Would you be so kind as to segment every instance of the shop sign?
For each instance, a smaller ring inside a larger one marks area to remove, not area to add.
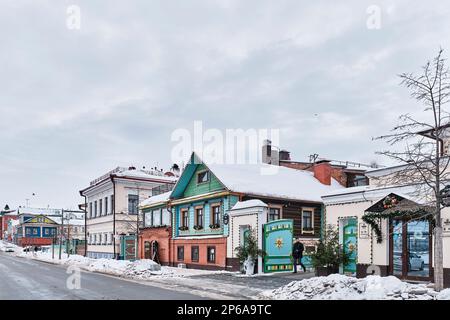
[[[368,239],[369,237],[369,225],[365,223],[361,222],[360,224],[359,222],[359,238],[362,239]]]

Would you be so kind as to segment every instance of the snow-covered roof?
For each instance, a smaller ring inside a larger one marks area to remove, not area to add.
[[[254,199],[250,200],[244,201],[239,201],[233,206],[231,210],[236,210],[249,208],[260,207],[267,207],[268,205],[262,201],[258,199]]]
[[[139,206],[142,207],[150,206],[150,205],[158,203],[163,203],[168,201],[172,191],[171,191],[150,197],[147,199],[141,202]]]
[[[30,207],[19,207],[18,209],[18,213],[21,214],[41,215],[45,215],[49,216],[56,215],[61,215],[61,209],[46,208]]]
[[[63,224],[66,225],[82,226],[85,225],[85,220],[83,219],[69,219],[65,218],[64,221],[62,221],[61,217],[52,217],[50,218],[58,224],[60,224],[63,222]]]
[[[218,164],[206,164],[212,172],[230,191],[253,195],[269,197],[291,199],[307,201],[322,202],[321,196],[335,190],[344,188],[335,179],[331,178],[331,185],[324,185],[315,178],[312,172],[265,164],[220,165]]]
[[[0,215],[0,216],[4,215],[2,216],[16,216],[18,215],[18,211],[16,210],[11,210],[7,211],[3,211]]]
[[[385,197],[391,193],[397,194],[398,195],[409,200],[422,204],[425,201],[422,199],[417,199],[413,196],[416,191],[416,187],[411,185],[401,186],[378,186],[368,185],[366,186],[362,186],[347,188],[330,192],[321,196],[325,204],[335,204],[348,202],[365,201],[377,201]]]
[[[137,178],[154,179],[163,180],[169,182],[176,182],[177,178],[177,177],[172,176],[158,175],[151,174],[147,171],[143,170],[139,170],[135,169],[137,170],[126,170],[118,172],[115,175],[118,177],[126,177]]]

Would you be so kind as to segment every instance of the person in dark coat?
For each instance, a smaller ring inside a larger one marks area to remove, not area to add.
[[[297,264],[299,264],[302,268],[305,273],[306,271],[306,269],[301,260],[302,260],[304,248],[304,246],[300,241],[299,239],[296,239],[294,242],[292,255],[294,260],[294,273],[297,273]]]

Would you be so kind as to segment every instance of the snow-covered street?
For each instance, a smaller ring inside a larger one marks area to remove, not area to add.
[[[6,246],[14,248],[14,252],[0,253],[1,269],[7,270],[8,264],[30,266],[37,266],[35,270],[39,272],[43,269],[54,272],[57,278],[62,266],[66,267],[75,266],[84,271],[82,275],[82,287],[85,282],[85,277],[101,276],[97,273],[114,276],[101,278],[106,282],[123,281],[125,286],[132,283],[175,292],[179,294],[194,294],[201,298],[224,299],[265,299],[288,300],[444,300],[450,300],[450,288],[439,293],[434,291],[431,286],[423,284],[413,284],[402,281],[392,276],[388,277],[370,276],[364,279],[358,279],[338,274],[334,274],[327,277],[314,277],[312,273],[298,274],[287,273],[263,275],[246,276],[239,273],[222,271],[211,271],[160,266],[151,260],[125,261],[106,259],[92,259],[77,255],[68,256],[64,253],[60,261],[57,255],[52,259],[52,252],[23,252],[22,248],[11,245],[0,241],[0,251],[5,251]],[[41,279],[46,280],[49,275],[39,273],[40,277],[33,277],[32,281],[37,287]],[[65,286],[66,276],[60,285]],[[15,278],[19,282],[20,275]],[[11,274],[17,273],[20,268]],[[122,297],[126,299],[132,297]]]

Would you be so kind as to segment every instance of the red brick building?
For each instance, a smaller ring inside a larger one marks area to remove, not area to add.
[[[171,249],[172,251],[171,240],[171,235],[172,231],[170,226],[165,226],[161,227],[145,228],[140,230],[139,241],[139,251],[138,253],[139,259],[152,259],[157,250],[160,264],[165,265],[170,265]],[[156,249],[154,248],[155,242],[157,243],[158,248]]]
[[[227,237],[221,236],[221,237],[193,239],[186,239],[180,238],[171,240],[171,257],[172,265],[176,266],[181,263],[185,263],[188,268],[205,269],[217,270],[220,269],[226,269],[226,253]],[[215,252],[213,254],[215,258],[214,260],[207,257],[213,247]]]
[[[8,224],[9,226],[11,220],[17,220],[18,218],[17,212],[14,210],[5,210],[0,212],[0,240],[12,241],[12,234],[9,233],[8,228]]]
[[[172,247],[171,243],[172,237],[172,219],[170,210],[167,206],[171,192],[168,192],[156,195],[140,203],[140,208],[142,211],[143,219],[143,228],[140,229],[139,233],[138,256],[141,259],[151,259],[163,265],[170,265],[172,253]]]

